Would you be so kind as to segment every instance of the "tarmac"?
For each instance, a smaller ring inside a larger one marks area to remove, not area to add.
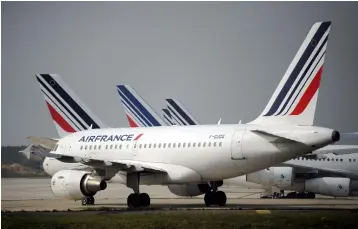
[[[99,208],[103,207],[118,210],[127,210],[127,196],[133,191],[124,185],[112,183],[109,183],[106,190],[99,192],[95,195],[95,205],[91,206],[82,206],[80,201],[70,201],[61,199],[53,195],[51,191],[49,178],[1,178],[1,211],[47,211],[82,210],[88,208]],[[243,187],[221,187],[219,188],[227,194],[227,205],[224,207],[213,207],[216,209],[315,209],[358,209],[358,198],[355,197],[339,198],[328,197],[317,195],[315,199],[259,199],[262,190],[258,189],[250,189]],[[156,210],[179,209],[212,209],[204,206],[203,195],[195,197],[180,197],[172,194],[166,186],[140,186],[140,190],[149,194],[151,198],[151,209]]]

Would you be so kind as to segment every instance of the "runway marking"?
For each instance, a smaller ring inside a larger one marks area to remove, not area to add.
[[[269,210],[256,210],[256,213],[261,214],[271,214],[271,211]]]

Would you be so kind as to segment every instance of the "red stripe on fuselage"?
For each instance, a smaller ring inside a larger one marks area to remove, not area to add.
[[[143,134],[139,134],[134,140],[138,140]]]
[[[69,123],[53,108],[47,101],[46,103],[47,105],[51,115],[53,119],[64,131],[69,132],[76,132],[73,128],[73,127],[69,125]]]
[[[129,123],[130,127],[138,127],[138,125],[129,117],[131,116],[126,115]]]
[[[322,71],[323,66],[321,66],[319,70],[316,74],[310,85],[308,87],[297,105],[291,114],[292,115],[298,115],[302,113],[306,108],[309,103],[319,88]]]

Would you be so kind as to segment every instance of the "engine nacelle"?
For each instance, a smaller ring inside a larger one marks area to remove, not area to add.
[[[246,179],[248,182],[252,182],[263,185],[268,186],[275,186],[280,189],[284,189],[291,186],[293,182],[294,174],[294,169],[291,167],[271,167],[268,169],[262,170],[252,173],[246,175]]]
[[[211,187],[207,184],[189,184],[187,185],[169,185],[168,187],[171,192],[176,195],[181,196],[196,196],[201,195],[205,193],[210,191]]]
[[[340,197],[346,197],[350,195],[351,184],[351,180],[348,178],[326,177],[322,177],[324,178],[318,178],[310,179],[305,181],[305,191],[329,196]]]
[[[86,196],[91,196],[95,195],[98,191],[106,189],[107,185],[105,181],[92,176],[91,176],[90,172],[86,171],[70,170],[63,170],[54,174],[51,180],[51,189],[54,195],[62,198],[74,200],[79,200]]]

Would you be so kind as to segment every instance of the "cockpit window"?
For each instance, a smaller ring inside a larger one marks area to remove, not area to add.
[[[56,144],[53,150],[54,151],[56,151],[58,147],[58,144]]]

